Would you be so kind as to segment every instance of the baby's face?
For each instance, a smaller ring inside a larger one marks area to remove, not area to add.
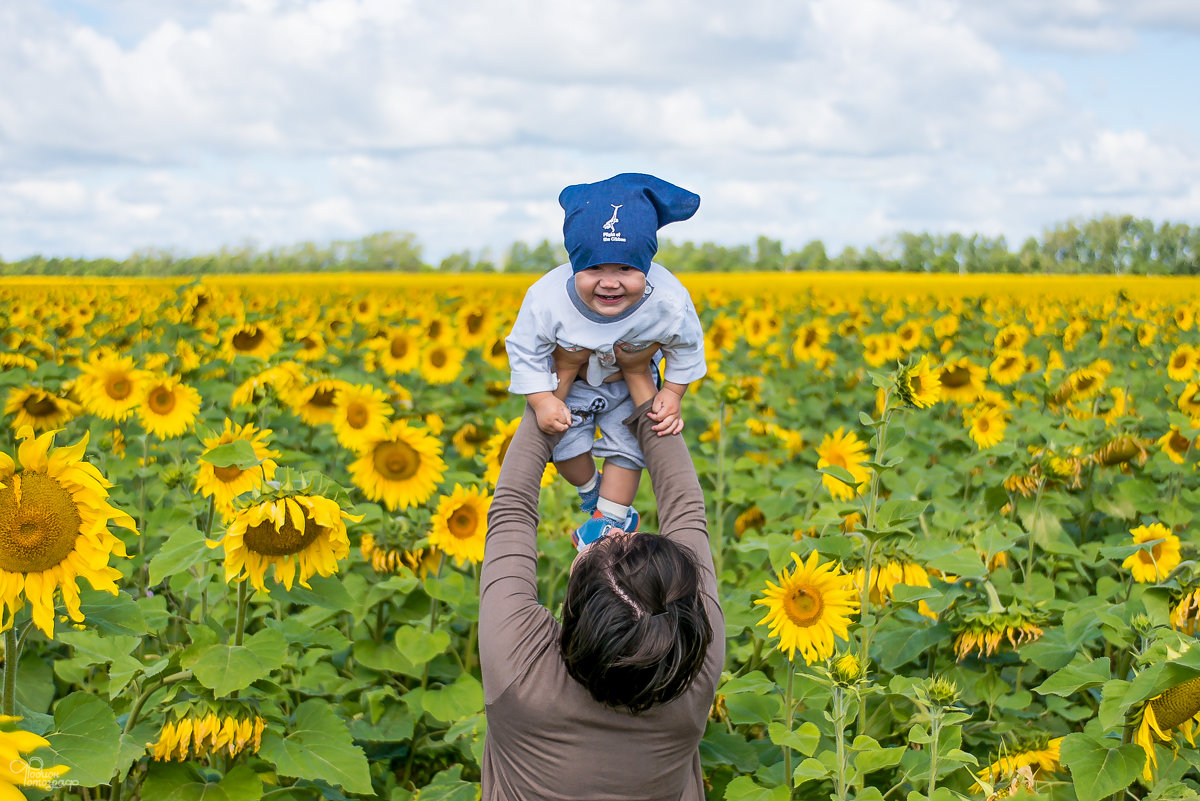
[[[640,271],[628,265],[616,264],[602,264],[585,269],[575,274],[575,285],[577,293],[586,306],[597,313],[606,316],[616,316],[627,310],[642,298],[646,285],[646,276]]]

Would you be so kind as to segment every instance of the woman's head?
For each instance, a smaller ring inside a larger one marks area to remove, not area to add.
[[[587,688],[596,701],[615,707],[625,707],[636,713],[671,700],[683,693],[701,668],[713,633],[701,599],[699,570],[688,552],[676,543],[663,537],[640,532],[626,535],[605,537],[582,551],[572,569],[563,606],[561,648],[568,673]]]

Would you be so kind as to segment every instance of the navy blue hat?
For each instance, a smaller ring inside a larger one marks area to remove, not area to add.
[[[568,186],[560,193],[559,202],[565,212],[563,231],[573,273],[601,264],[626,264],[646,273],[658,248],[657,231],[666,224],[690,219],[701,204],[698,195],[650,175],[637,173],[623,173],[601,182]]]

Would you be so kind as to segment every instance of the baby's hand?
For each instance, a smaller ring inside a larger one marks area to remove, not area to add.
[[[533,407],[539,428],[546,434],[555,434],[565,432],[571,425],[571,414],[564,402],[550,393],[542,393],[540,397],[535,401],[531,398],[530,402]]]
[[[651,409],[646,415],[657,422],[652,428],[660,436],[679,434],[684,429],[684,422],[681,416],[681,396],[668,387],[664,387],[655,396]]]

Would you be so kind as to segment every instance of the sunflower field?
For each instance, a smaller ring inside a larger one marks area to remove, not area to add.
[[[1200,280],[826,274],[683,274],[706,329],[709,374],[684,397],[685,436],[704,487],[726,626],[728,660],[701,749],[710,798],[732,801],[803,799],[1200,798],[1200,752],[1193,741],[1200,708],[1200,574],[1195,510],[1200,508]],[[525,400],[508,394],[504,341],[532,275],[341,275],[208,278],[201,281],[4,279],[0,290],[0,604],[3,643],[0,798],[476,800],[486,726],[477,655],[478,583],[490,496]],[[556,610],[574,552],[568,534],[581,521],[575,490],[548,468],[541,501],[541,599]],[[636,501],[646,531],[657,529],[649,480]]]

